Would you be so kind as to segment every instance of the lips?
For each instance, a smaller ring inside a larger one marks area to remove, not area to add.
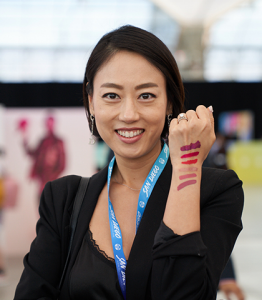
[[[145,131],[142,129],[140,130],[116,130],[119,135],[127,138],[132,138],[137,136],[143,133]]]

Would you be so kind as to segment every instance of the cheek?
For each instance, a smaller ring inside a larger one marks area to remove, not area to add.
[[[96,114],[96,124],[98,131],[104,130],[103,131],[109,127],[108,124],[109,120],[108,119],[108,114],[103,114],[103,112],[102,111],[98,111],[100,112]]]
[[[151,114],[150,123],[150,130],[152,133],[156,133],[158,135],[162,133],[164,127],[166,114],[165,113],[163,110],[161,113]]]

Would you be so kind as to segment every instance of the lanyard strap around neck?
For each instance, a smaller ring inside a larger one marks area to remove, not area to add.
[[[110,199],[109,194],[110,182],[113,168],[115,161],[115,157],[113,157],[108,167],[108,203],[109,217],[111,236],[112,243],[118,278],[121,290],[125,300],[126,298],[126,279],[125,274],[126,266],[127,262],[123,251],[122,238],[122,233],[114,212],[113,206]],[[161,152],[150,171],[140,191],[138,202],[136,220],[136,233],[138,228],[144,212],[146,206],[149,198],[157,181],[163,170],[167,162],[169,155],[169,148],[165,143]]]

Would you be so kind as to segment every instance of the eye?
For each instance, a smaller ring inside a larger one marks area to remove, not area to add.
[[[139,98],[143,100],[149,100],[156,97],[154,94],[150,93],[144,93],[140,95]]]
[[[117,95],[118,94],[113,93],[107,93],[103,95],[103,98],[106,98],[112,100],[121,98]]]

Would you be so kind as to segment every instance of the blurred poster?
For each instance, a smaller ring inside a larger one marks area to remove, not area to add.
[[[94,161],[94,146],[89,144],[90,133],[84,108],[55,108],[51,110],[43,108],[21,108],[12,109],[5,109],[5,128],[4,132],[5,138],[5,167],[11,177],[16,179],[19,185],[17,204],[14,209],[5,211],[4,213],[5,235],[5,250],[10,255],[24,255],[29,249],[30,244],[35,236],[35,227],[38,217],[38,212],[39,196],[46,182],[64,176],[72,174],[83,176],[91,176],[95,170]]]
[[[49,113],[43,121],[43,125],[45,132],[43,136],[38,138],[37,143],[35,147],[30,147],[29,144],[30,137],[28,137],[28,127],[30,123],[30,120],[26,118],[23,118],[18,121],[17,128],[21,133],[23,140],[22,144],[25,152],[32,160],[32,165],[30,169],[30,178],[38,182],[38,195],[39,199],[46,182],[57,179],[61,175],[65,168],[66,162],[66,155],[64,143],[63,139],[59,137],[55,131],[56,119],[52,113]]]
[[[254,132],[254,114],[252,111],[246,110],[242,110],[244,111],[236,111],[224,112],[219,115],[218,120],[218,132],[224,136],[236,139],[243,140],[249,140],[253,138]]]

